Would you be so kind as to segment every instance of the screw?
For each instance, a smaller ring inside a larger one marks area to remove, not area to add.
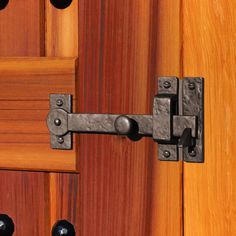
[[[56,104],[57,106],[61,107],[63,104],[63,100],[61,99],[57,99]]]
[[[171,155],[169,151],[167,150],[166,149],[163,153],[163,155],[165,158],[169,158]]]
[[[168,81],[166,81],[162,84],[164,84],[164,88],[168,89],[169,88],[171,87],[171,83]]]
[[[56,126],[60,126],[61,124],[61,120],[60,119],[56,119],[55,118],[54,123]]]
[[[195,157],[196,155],[196,149],[195,151],[194,149],[190,151],[189,154],[191,157]]]
[[[59,144],[63,144],[64,142],[64,138],[62,137],[58,137],[57,141]]]
[[[191,82],[188,84],[188,88],[191,90],[194,90],[195,88],[195,83]]]

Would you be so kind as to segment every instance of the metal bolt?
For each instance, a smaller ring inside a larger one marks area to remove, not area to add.
[[[62,99],[58,99],[56,102],[56,105],[60,107],[63,105],[63,100]]]
[[[191,90],[194,90],[195,88],[195,83],[191,82],[188,84],[188,88]]]
[[[164,84],[164,88],[168,89],[169,88],[171,87],[171,83],[168,81],[166,81],[162,84]]]
[[[58,141],[59,144],[63,144],[64,142],[64,138],[62,137],[58,137],[57,141]]]
[[[54,123],[56,126],[60,126],[61,124],[61,120],[60,119],[56,119],[55,118]]]
[[[163,153],[163,155],[165,158],[169,158],[171,155],[169,151],[167,150],[166,149]]]
[[[195,157],[196,155],[196,149],[195,151],[194,149],[190,151],[189,154],[191,157]]]

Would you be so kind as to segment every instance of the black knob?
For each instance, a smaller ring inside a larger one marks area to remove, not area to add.
[[[8,4],[9,2],[9,0],[0,0],[0,10],[4,9]]]
[[[75,230],[73,225],[69,222],[65,220],[60,220],[56,222],[52,229],[52,236],[75,236]]]
[[[0,235],[3,236],[12,236],[14,232],[14,224],[12,219],[8,216],[4,214],[0,214]]]
[[[50,0],[50,1],[54,7],[58,8],[59,9],[64,9],[70,6],[72,2],[72,0]]]

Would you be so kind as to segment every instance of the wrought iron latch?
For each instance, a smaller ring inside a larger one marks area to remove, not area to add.
[[[159,143],[158,150],[158,156],[160,160],[167,161],[172,161],[183,160],[189,162],[203,162],[204,151],[203,149],[204,139],[203,126],[204,122],[203,115],[203,79],[198,77],[190,78],[185,78],[181,80],[175,77],[160,77],[158,80],[158,93],[154,98],[152,115],[136,115],[104,114],[92,114],[72,113],[72,100],[71,95],[59,94],[50,94],[50,112],[47,119],[47,124],[50,132],[51,140],[51,147],[54,149],[72,149],[72,132],[83,133],[125,135],[135,141],[145,136],[154,138],[152,139]]]

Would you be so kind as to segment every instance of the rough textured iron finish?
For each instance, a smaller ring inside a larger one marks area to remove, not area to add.
[[[61,149],[70,149],[72,145],[71,137],[73,132],[82,133],[105,134],[125,135],[135,141],[139,140],[142,136],[149,136],[159,143],[158,156],[160,160],[176,161],[184,154],[184,160],[192,162],[201,162],[203,159],[203,103],[203,83],[201,78],[186,78],[181,81],[181,86],[179,86],[179,80],[175,77],[163,77],[158,79],[158,95],[154,97],[153,110],[153,115],[131,115],[109,114],[89,114],[71,113],[71,95],[50,95],[51,110],[48,116],[47,124],[51,134],[51,144],[52,148]]]
[[[47,119],[47,124],[50,131],[50,136],[51,148],[56,149],[63,149],[68,150],[72,148],[72,136],[71,132],[68,132],[68,126],[67,119],[68,113],[72,113],[72,96],[67,94],[51,94],[50,97],[50,112]],[[60,126],[56,126],[54,122],[58,117],[61,121],[61,125]],[[63,136],[63,142],[60,140],[62,140],[60,136]],[[60,106],[58,106],[59,102],[57,101],[60,101]],[[58,107],[59,107],[61,108],[59,110]]]
[[[197,116],[198,118],[198,130],[197,135],[196,144],[194,148],[196,155],[190,155],[189,153],[194,151],[187,148],[184,149],[184,160],[188,162],[204,162],[204,95],[203,97],[204,91],[204,82],[203,78],[197,77],[191,78],[193,77],[189,77],[184,79],[183,84],[183,115],[189,116],[187,115]],[[191,85],[190,84],[194,84],[195,86],[193,90]]]

